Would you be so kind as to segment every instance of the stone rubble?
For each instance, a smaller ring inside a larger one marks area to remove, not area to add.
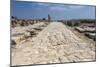
[[[41,64],[56,63],[73,62],[91,61],[95,61],[96,60],[95,57],[95,44],[89,43],[86,42],[77,36],[69,29],[62,23],[58,22],[53,22],[51,23],[41,31],[38,33],[36,37],[32,37],[28,39],[29,40],[24,42],[18,43],[20,45],[16,45],[16,49],[12,49],[12,66],[21,65],[37,64]],[[33,26],[28,26],[30,27],[30,28],[25,27],[24,29],[26,30],[28,28],[30,31],[32,27],[33,29]],[[21,32],[24,31],[23,28],[20,28],[19,27],[18,31],[20,30]],[[12,33],[14,33],[13,31]],[[26,35],[28,35],[27,33]]]

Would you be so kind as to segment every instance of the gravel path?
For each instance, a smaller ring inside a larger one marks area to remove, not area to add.
[[[30,38],[26,41],[21,43],[21,44],[16,46],[16,49],[13,49],[12,52],[12,65],[23,65],[36,64],[40,64],[55,63],[72,62],[89,61],[94,61],[95,59],[95,45],[93,44],[88,43],[83,40],[75,35],[74,33],[63,24],[59,22],[54,22],[52,23],[51,23],[39,33],[36,37]]]

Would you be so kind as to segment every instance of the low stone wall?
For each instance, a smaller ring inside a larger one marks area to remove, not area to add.
[[[75,27],[75,31],[76,30],[81,33],[82,33],[89,38],[94,40],[94,42],[96,38],[96,34],[94,33],[96,33],[96,29],[93,27],[94,28],[90,27],[83,27],[85,28],[79,27]]]
[[[13,45],[17,45],[21,43],[22,41],[26,41],[27,39],[32,37],[36,37],[37,34],[44,29],[44,28],[48,25],[44,23],[46,22],[41,22],[33,25],[25,26],[21,27],[19,26],[12,28],[11,33],[11,41],[12,39],[11,44]]]

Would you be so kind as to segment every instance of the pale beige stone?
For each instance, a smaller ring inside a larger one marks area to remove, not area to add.
[[[86,42],[82,39],[77,36],[69,29],[63,24],[59,22],[60,23],[56,22],[53,22],[51,23],[41,31],[38,33],[36,37],[32,37],[27,41],[23,42],[21,45],[22,48],[18,48],[14,50],[16,50],[16,52],[12,52],[12,65],[19,65],[26,64],[24,65],[33,64],[39,64],[56,63],[70,62],[87,61],[91,61],[95,60],[95,44]],[[29,36],[29,35],[27,32],[25,36]],[[29,28],[33,28],[31,25]],[[36,25],[37,27],[39,24],[39,23]],[[42,23],[40,24],[41,26],[42,24]],[[26,28],[27,30],[27,27]],[[25,31],[25,28],[24,29]],[[19,50],[21,51],[18,51]]]

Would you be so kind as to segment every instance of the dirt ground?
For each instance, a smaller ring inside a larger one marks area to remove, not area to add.
[[[21,65],[38,64],[43,64],[56,63],[73,62],[78,62],[89,61],[93,61],[97,60],[95,58],[95,41],[91,40],[90,39],[86,37],[82,34],[74,30],[74,29],[64,25],[63,23],[57,22],[54,22],[50,23],[50,24],[46,26],[42,23],[40,24],[42,25],[36,24],[35,26],[33,25],[28,26],[21,28],[23,27],[16,27],[12,29],[12,39],[13,39],[17,42],[15,46],[12,49],[11,58],[12,56],[12,66]],[[32,36],[31,37],[29,33],[25,34],[25,32],[30,30],[34,31],[35,28],[33,27],[41,27],[41,25],[43,26],[40,31],[40,29],[35,30],[36,34]],[[16,36],[14,35],[18,33],[19,34],[20,32],[20,35],[16,35]]]

